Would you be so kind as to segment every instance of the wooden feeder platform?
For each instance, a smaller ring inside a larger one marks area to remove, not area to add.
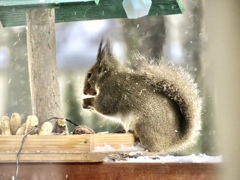
[[[42,135],[44,136],[36,135],[28,135],[24,144],[19,158],[20,162],[102,162],[105,156],[110,153],[115,153],[119,152],[134,151],[134,136],[131,134],[86,134],[82,135]],[[0,136],[0,163],[12,162],[16,162],[16,156],[18,152],[22,142],[23,136]]]
[[[140,162],[136,163],[130,162],[103,162],[104,157],[110,154],[126,152],[130,151],[132,152],[137,150],[133,148],[134,142],[134,136],[131,134],[88,134],[86,135],[48,135],[44,136],[34,135],[28,135],[19,158],[19,179],[101,179],[134,179],[141,180],[150,179],[179,180],[184,179],[215,180],[217,177],[217,173],[219,169],[219,163],[170,163],[148,162]],[[16,157],[22,141],[23,136],[0,136],[0,177],[4,179],[9,179],[15,175],[16,169]]]

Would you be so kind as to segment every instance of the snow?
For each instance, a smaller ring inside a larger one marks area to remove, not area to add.
[[[121,30],[121,25],[120,21],[98,20],[93,20],[89,21],[84,21],[65,23],[60,24],[56,25],[56,34],[57,56],[57,64],[59,68],[65,70],[69,68],[72,69],[80,68],[83,69],[89,69],[95,62],[98,49],[101,38],[114,37],[113,51],[114,55],[118,59],[123,61],[127,52],[126,45],[123,41]],[[86,13],[89,11],[87,9]]]
[[[115,148],[110,145],[106,144],[103,145],[105,146],[95,146],[94,150],[91,152],[99,152],[104,153],[113,152],[113,154],[111,154],[104,158],[104,162],[134,162],[142,163],[146,162],[169,163],[218,163],[222,162],[222,156],[211,156],[204,154],[197,154],[199,155],[194,154],[182,156],[166,155],[160,155],[157,153],[153,153],[145,151],[144,150],[143,148],[137,145],[131,146],[121,145],[120,148]]]
[[[95,149],[91,152],[112,152],[127,151],[143,151],[144,149],[140,147],[135,145],[136,146],[131,146],[121,145],[120,148],[115,148],[110,145],[106,144],[103,146],[95,146]]]
[[[218,163],[222,162],[222,157],[220,156],[210,156],[203,154],[198,154],[200,155],[193,154],[185,156],[175,156],[171,155],[161,156],[154,155],[156,156],[151,156],[145,155],[141,153],[137,152],[134,152],[129,154],[129,158],[125,153],[124,157],[117,158],[113,158],[110,156],[105,157],[104,162],[127,162],[127,163],[131,162],[142,163],[146,162],[159,163]],[[120,156],[122,155],[120,154],[119,154]],[[133,154],[135,153],[136,155]]]

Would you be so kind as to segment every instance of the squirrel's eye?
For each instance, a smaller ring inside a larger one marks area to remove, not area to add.
[[[91,78],[92,73],[88,73],[87,76],[87,78]]]

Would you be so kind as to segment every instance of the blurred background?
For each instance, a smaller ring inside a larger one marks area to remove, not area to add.
[[[124,61],[130,52],[137,49],[145,56],[155,58],[160,58],[171,61],[190,72],[198,84],[200,90],[200,94],[203,99],[203,110],[202,114],[203,126],[202,135],[197,145],[187,152],[204,153],[211,155],[217,154],[213,140],[215,135],[215,130],[212,124],[213,115],[212,108],[212,99],[213,95],[210,86],[212,79],[206,73],[209,66],[204,56],[207,39],[204,26],[203,7],[202,1],[182,0],[186,11],[180,15],[175,15],[151,17],[145,17],[137,20],[119,19],[88,21],[65,23],[56,25],[57,60],[58,72],[61,94],[63,110],[66,118],[73,120],[78,124],[89,126],[97,132],[105,131],[114,132],[118,131],[122,129],[121,125],[115,123],[98,115],[92,111],[82,109],[83,90],[83,83],[86,72],[95,62],[98,46],[102,37],[111,37],[114,42],[114,54],[120,61]],[[31,105],[28,72],[26,37],[26,27],[16,27],[14,28],[0,28],[0,116],[7,115],[11,116],[12,113],[18,112],[24,120],[31,114]],[[70,123],[69,125],[70,132],[74,128]]]

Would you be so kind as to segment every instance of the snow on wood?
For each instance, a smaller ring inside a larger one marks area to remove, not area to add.
[[[111,155],[105,157],[104,162],[124,162],[129,163],[133,162],[140,163],[147,163],[151,162],[156,163],[218,163],[222,162],[222,157],[220,156],[210,156],[203,154],[198,154],[200,155],[193,154],[185,156],[181,156],[165,155],[167,156],[151,155],[145,154],[142,152],[131,152],[133,153],[126,154],[126,153]]]

